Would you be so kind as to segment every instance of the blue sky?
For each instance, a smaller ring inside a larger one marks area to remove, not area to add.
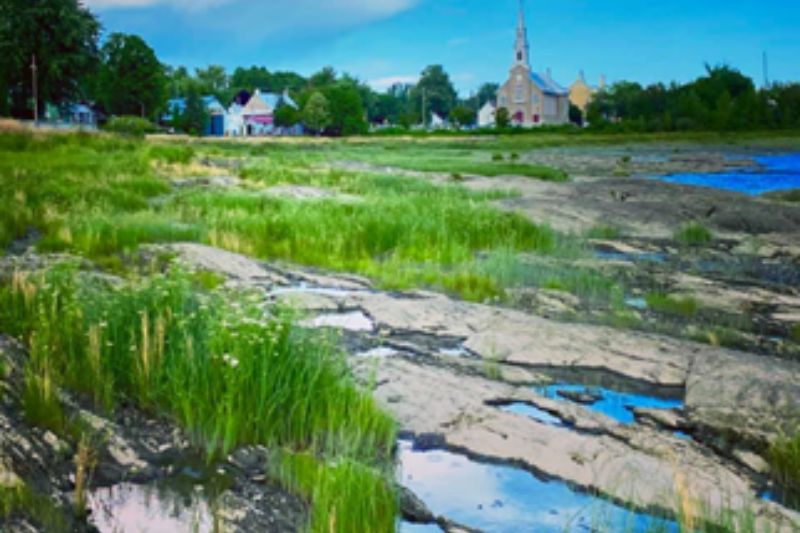
[[[118,31],[143,35],[164,63],[194,67],[220,63],[231,70],[237,66],[263,65],[272,70],[293,70],[307,75],[328,64],[381,87],[395,80],[411,80],[428,64],[443,63],[461,93],[467,94],[486,81],[504,81],[511,62],[518,0],[84,0],[99,16],[107,32]],[[567,86],[582,68],[591,82],[604,73],[610,81],[625,79],[647,83],[691,80],[702,72],[704,62],[732,64],[760,82],[762,51],[768,51],[771,79],[787,81],[800,78],[800,3],[796,0],[607,0],[525,0],[533,67],[540,71],[551,67],[555,79]]]

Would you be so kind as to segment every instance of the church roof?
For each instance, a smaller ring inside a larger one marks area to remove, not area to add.
[[[532,71],[531,76],[532,81],[541,89],[543,93],[556,96],[566,96],[569,94],[568,90],[556,83],[549,75],[533,72]]]

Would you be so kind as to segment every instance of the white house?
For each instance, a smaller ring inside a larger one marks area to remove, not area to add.
[[[446,120],[436,113],[432,111],[429,127],[431,129],[443,129],[447,127],[447,123]]]
[[[496,113],[497,109],[495,103],[488,100],[478,112],[477,122],[478,126],[482,128],[493,127],[496,122]]]

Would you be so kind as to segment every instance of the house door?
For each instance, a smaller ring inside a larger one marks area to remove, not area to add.
[[[517,124],[522,124],[524,121],[524,113],[521,111],[519,111],[514,114],[513,119],[514,123]]]

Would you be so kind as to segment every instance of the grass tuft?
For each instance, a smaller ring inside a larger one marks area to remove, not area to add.
[[[800,431],[792,437],[782,437],[773,442],[769,449],[767,456],[773,477],[782,488],[785,501],[790,506],[800,506]]]
[[[713,235],[710,229],[698,222],[689,222],[680,227],[675,233],[674,238],[681,245],[689,247],[699,247],[709,244],[713,239]]]

